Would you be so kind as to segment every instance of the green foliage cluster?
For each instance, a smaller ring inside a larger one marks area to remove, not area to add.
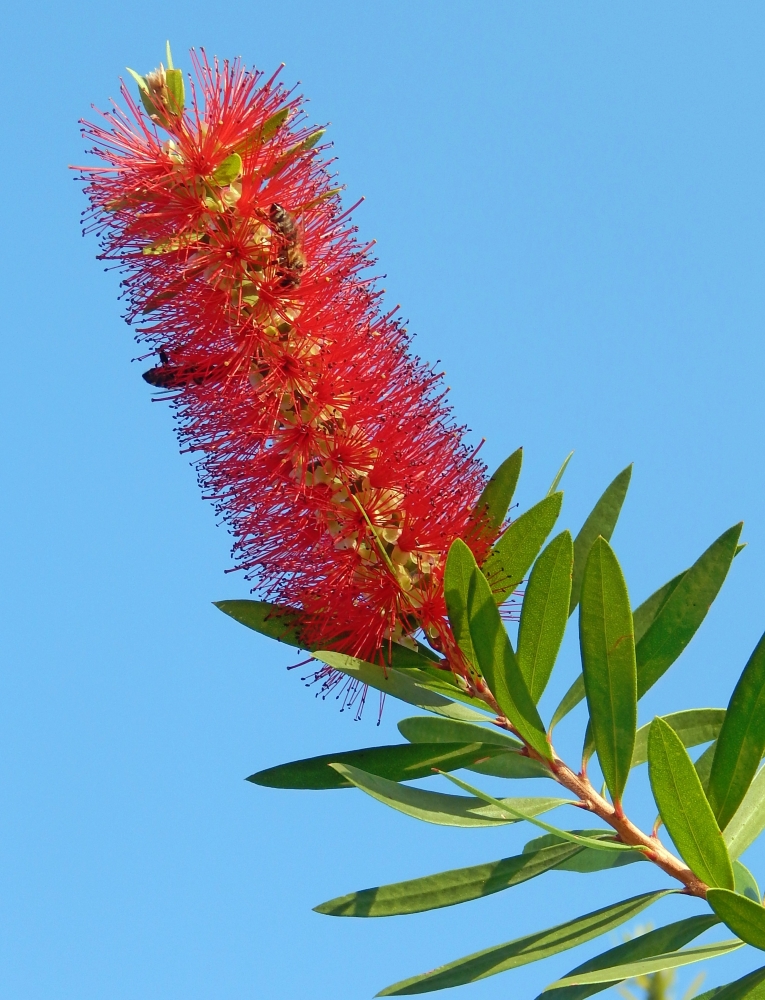
[[[740,549],[741,523],[723,532],[690,567],[672,578],[633,611],[623,573],[610,541],[629,483],[632,468],[627,468],[609,485],[574,539],[567,529],[549,539],[561,511],[560,472],[546,497],[508,525],[482,567],[459,539],[450,550],[443,579],[452,635],[476,683],[466,689],[431,649],[395,647],[387,664],[374,664],[332,651],[311,650],[317,659],[356,680],[426,712],[398,723],[405,743],[317,757],[268,768],[249,777],[255,784],[294,789],[357,788],[385,805],[424,822],[446,826],[483,827],[524,822],[541,829],[520,854],[484,864],[351,893],[317,905],[317,912],[338,917],[381,917],[451,906],[501,891],[557,869],[589,874],[634,863],[675,880],[672,886],[653,889],[566,922],[472,954],[385,988],[378,996],[413,995],[461,985],[555,955],[612,931],[672,892],[706,901],[709,911],[670,923],[601,953],[550,984],[537,1000],[579,1000],[633,978],[655,976],[748,946],[765,951],[765,913],[756,879],[738,858],[765,829],[765,637],[748,660],[726,708],[688,708],[638,727],[638,702],[680,656],[698,630]],[[299,614],[258,601],[223,601],[217,607],[246,626],[292,646],[302,646]],[[569,618],[577,607],[582,671],[545,725],[537,705],[551,678]],[[504,524],[521,468],[520,450],[501,465],[479,500],[476,514],[496,527]],[[633,770],[645,763],[659,815],[655,830],[644,833],[626,817],[621,800]],[[454,774],[458,770],[514,781],[540,777],[555,781],[565,796],[496,798]],[[581,767],[573,771],[557,756],[552,741],[553,728],[583,699],[589,712]],[[703,996],[707,1000],[765,997],[765,966]],[[516,649],[512,645],[498,608],[526,579]],[[552,825],[541,817],[555,809],[574,806],[602,824],[574,830]],[[436,773],[456,785],[462,794],[449,794],[407,783]],[[599,793],[588,780],[588,763],[596,754],[606,785]],[[698,944],[700,935],[724,924],[734,936]],[[662,825],[675,848],[673,854],[658,836]],[[707,745],[695,763],[687,750]]]

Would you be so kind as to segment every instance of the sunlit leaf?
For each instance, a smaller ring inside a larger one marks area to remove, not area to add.
[[[761,902],[760,890],[756,880],[750,870],[738,860],[733,860],[734,881],[735,880],[734,886],[735,892],[745,896],[757,903]]]
[[[614,803],[621,800],[630,771],[635,741],[637,713],[637,684],[632,616],[626,584],[616,556],[606,541],[601,536],[592,544],[582,581],[579,626],[583,671],[593,739],[602,771]]]
[[[765,1000],[765,966],[725,986],[714,988],[694,998],[694,1000],[741,1000]]]
[[[441,695],[429,690],[412,680],[406,672],[380,666],[343,654],[330,651],[318,651],[314,653],[316,659],[360,682],[381,691],[390,696],[440,715],[466,721],[482,721],[487,718],[467,706],[456,703]]]
[[[693,637],[704,619],[726,576],[732,562],[742,527],[741,522],[725,532],[711,545],[684,575],[662,606],[636,646],[638,677],[638,697],[642,697],[681,654]]]
[[[381,991],[377,996],[413,995],[457,986],[472,982],[546,958],[582,944],[610,931],[636,916],[655,901],[678,890],[662,890],[643,894],[603,908],[545,930],[533,933],[507,943],[485,949],[452,962],[430,972],[401,981]]]
[[[376,917],[418,912],[444,907],[483,897],[506,889],[541,875],[581,849],[572,844],[563,842],[532,853],[526,853],[486,864],[444,872],[434,875],[364,890],[333,899],[316,907],[316,912],[336,916]]]
[[[642,959],[630,961],[624,964],[586,973],[573,974],[557,981],[547,988],[551,991],[563,987],[601,983],[619,982],[629,978],[653,974],[662,971],[682,967],[722,956],[742,947],[743,941],[733,939],[725,941],[713,943]]]
[[[574,855],[556,865],[556,870],[560,870],[588,874],[646,860],[644,854],[638,850],[620,852],[596,850],[589,847],[583,847]],[[528,842],[524,847],[524,852],[536,850],[566,842],[556,835],[548,834]],[[597,829],[566,831],[590,839],[612,838],[614,832],[610,830]]]
[[[481,799],[488,804],[495,806],[500,812],[517,819],[525,820],[563,840],[596,850],[622,853],[633,852],[635,848],[606,839],[608,832],[604,830],[604,837],[597,839],[583,836],[572,831],[568,831],[557,828],[540,820],[530,813],[522,811],[515,801],[507,799],[499,800],[472,786],[451,774],[443,773],[444,777],[457,786]],[[572,800],[566,800],[565,804],[572,805],[576,803]]]
[[[451,743],[405,744],[375,747],[318,756],[272,767],[253,774],[247,780],[267,787],[297,789],[323,789],[353,787],[351,783],[329,765],[336,762],[357,767],[369,773],[397,782],[432,776],[434,767],[443,770],[463,768],[474,762],[504,752],[500,746],[475,742],[456,742]]]
[[[570,608],[571,614],[579,602],[585,565],[591,548],[596,539],[600,536],[609,542],[625,499],[632,473],[632,464],[615,477],[603,493],[574,540],[574,564]]]
[[[542,756],[551,759],[552,753],[541,718],[530,695],[505,628],[498,611],[488,582],[478,567],[474,565],[468,588],[467,603],[467,620],[471,644],[481,672],[500,709],[526,743]],[[450,554],[459,546],[472,560],[472,552],[458,539],[452,545]]]
[[[601,954],[578,966],[565,976],[563,980],[573,980],[578,976],[624,965],[636,961],[676,951],[719,922],[719,918],[712,915],[704,915],[687,918],[640,935]],[[626,977],[614,980],[601,981],[586,985],[550,986],[535,1000],[580,1000],[613,986]]]
[[[547,684],[560,649],[567,623],[573,561],[573,542],[569,531],[564,531],[550,542],[536,561],[531,573],[523,602],[518,635],[517,661],[533,701],[538,702]]]
[[[549,496],[553,494],[557,491],[564,474],[570,461],[574,453],[572,450],[564,460],[553,481],[548,491],[547,495]]]
[[[411,817],[437,825],[464,827],[486,827],[504,825],[527,818],[525,814],[535,816],[566,804],[571,800],[547,798],[533,798],[498,800],[498,804],[488,804],[480,798],[445,794],[402,784],[371,774],[352,766],[336,763],[331,765],[341,775],[361,790],[382,803]],[[513,816],[509,811],[515,803],[525,815]]]
[[[725,716],[725,709],[703,708],[686,710],[662,716],[663,720],[677,733],[686,748],[710,742],[716,739]],[[632,763],[634,767],[646,762],[648,758],[648,740],[651,724],[649,723],[637,731]]]
[[[765,829],[765,767],[759,771],[735,815],[726,828],[723,835],[731,857],[735,859],[741,856],[762,833]]]
[[[504,461],[492,475],[477,502],[472,516],[474,521],[496,531],[502,526],[513,498],[521,470],[524,449],[519,448]]]
[[[714,911],[726,925],[745,942],[761,950],[765,950],[765,908],[761,904],[735,892],[724,888],[711,888],[707,894],[707,901]]]
[[[668,832],[685,863],[706,885],[733,889],[734,877],[728,852],[692,761],[680,739],[671,727],[659,717],[652,722],[648,745],[649,778],[659,812]]]
[[[710,775],[707,794],[720,828],[724,830],[738,809],[756,773],[765,750],[765,634],[755,648],[733,692],[719,736]]]
[[[559,492],[546,497],[512,522],[496,544],[482,567],[482,571],[489,581],[496,603],[501,604],[507,599],[524,579],[556,522],[562,505],[563,494]]]

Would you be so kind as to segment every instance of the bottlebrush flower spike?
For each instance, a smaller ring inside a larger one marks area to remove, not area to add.
[[[382,314],[368,247],[360,245],[334,185],[320,130],[307,126],[300,99],[271,76],[193,54],[190,106],[185,106],[183,75],[171,65],[138,80],[143,111],[122,87],[129,114],[117,107],[83,129],[103,165],[82,169],[91,206],[86,227],[101,234],[103,255],[124,269],[128,322],[141,321],[136,338],[150,346],[158,362],[143,377],[170,396],[184,449],[198,454],[199,482],[235,535],[234,559],[264,598],[298,609],[309,623],[303,637],[310,646],[339,649],[372,660],[389,640],[407,643],[420,627],[436,647],[447,637],[442,578],[446,554],[453,539],[464,537],[480,560],[497,533],[477,529],[470,515],[485,481],[483,466],[465,445],[444,404],[440,377],[408,353],[408,334],[393,314]]]

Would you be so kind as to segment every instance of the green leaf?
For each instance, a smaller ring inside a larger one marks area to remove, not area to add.
[[[174,67],[172,58],[171,47],[168,39],[166,42],[166,59],[167,65],[169,69],[173,69]]]
[[[721,829],[725,829],[740,805],[756,773],[765,750],[765,635],[763,635],[751,656],[732,694],[725,719],[718,738],[708,786],[708,797]]]
[[[573,560],[573,542],[569,531],[564,531],[553,539],[538,558],[531,573],[524,598],[519,626],[517,660],[533,701],[538,702],[548,682],[562,642],[567,622]]]
[[[435,767],[445,770],[462,768],[474,762],[503,752],[501,747],[475,742],[454,742],[450,743],[392,745],[324,755],[283,764],[260,771],[248,777],[248,781],[267,787],[294,789],[324,789],[353,787],[352,783],[329,766],[335,762],[357,767],[371,774],[397,782],[432,776]]]
[[[509,509],[518,481],[522,465],[523,449],[519,448],[502,463],[489,480],[476,503],[472,517],[473,521],[495,531],[501,527]]]
[[[616,556],[606,541],[601,536],[592,545],[583,576],[579,625],[583,673],[594,743],[603,774],[614,802],[621,800],[630,771],[635,741],[637,713],[637,683],[632,616],[626,584]]]
[[[182,114],[185,102],[185,92],[183,74],[179,69],[170,68],[166,70],[166,84],[170,100],[168,110],[177,115]]]
[[[726,925],[745,942],[761,950],[765,950],[765,909],[761,904],[735,892],[724,888],[711,888],[707,894],[707,902]]]
[[[638,676],[638,696],[642,697],[680,655],[691,640],[704,619],[726,576],[732,562],[742,527],[741,522],[724,532],[683,576],[637,644],[636,649]]]
[[[537,961],[570,949],[593,939],[632,919],[655,901],[678,890],[660,890],[639,895],[545,930],[530,934],[518,939],[471,954],[432,971],[397,983],[380,992],[377,996],[412,995],[458,986]]]
[[[722,956],[742,947],[743,943],[738,938],[725,941],[702,945],[695,948],[657,955],[653,957],[630,961],[621,965],[587,973],[572,974],[550,985],[547,990],[555,990],[566,987],[601,983],[605,984],[622,981],[629,978],[647,975],[662,971],[681,967]]]
[[[468,610],[468,598],[471,580],[476,566],[475,559],[467,545],[462,540],[458,539],[451,544],[447,557],[444,574],[444,592],[449,621],[455,640],[469,664],[479,673],[478,658],[473,645],[470,629]]]
[[[489,581],[496,604],[501,604],[511,595],[525,577],[554,526],[561,509],[563,494],[559,492],[546,497],[511,523],[494,547],[481,568]]]
[[[725,717],[725,709],[703,708],[686,710],[662,716],[664,720],[677,734],[686,748],[710,742],[716,739]],[[634,767],[646,762],[648,758],[648,739],[651,725],[650,723],[637,730],[632,766]]]
[[[567,467],[575,451],[571,451],[563,462],[550,487],[548,491],[547,496],[554,494],[557,491]]]
[[[585,837],[574,832],[562,830],[535,818],[531,813],[525,812],[509,799],[499,800],[455,777],[444,772],[443,776],[452,783],[476,796],[488,804],[495,806],[500,812],[517,819],[527,821],[561,839],[586,847],[602,851],[631,852],[635,850],[631,847],[610,840]],[[565,804],[576,805],[575,800],[565,800]]]
[[[314,908],[317,912],[334,916],[377,917],[420,912],[453,905],[499,892],[538,876],[556,867],[559,862],[578,852],[579,848],[569,843],[560,843],[535,852],[507,858],[491,863],[453,870],[434,875],[352,893],[329,901]]]
[[[307,151],[315,147],[325,134],[326,130],[324,129],[319,129],[306,138],[300,145],[302,151]]]
[[[129,67],[126,67],[127,72],[131,75],[138,85],[140,93],[148,95],[149,91],[148,85],[144,77]]]
[[[484,827],[504,825],[526,819],[525,815],[518,817],[509,814],[510,803],[518,803],[523,811],[533,815],[549,811],[572,801],[567,799],[533,798],[498,800],[499,804],[487,804],[480,798],[443,794],[405,785],[371,774],[352,766],[333,762],[331,767],[357,787],[384,804],[414,818],[437,825],[464,827]]]
[[[564,980],[572,980],[579,975],[596,972],[662,954],[674,952],[720,922],[714,915],[704,915],[687,918],[643,934],[611,949],[598,956],[583,963],[568,973]],[[605,982],[599,982],[589,985],[572,985],[559,987],[557,983],[547,988],[536,1000],[580,1000],[616,985],[621,979]]]
[[[551,778],[551,773],[543,764],[517,751],[509,751],[472,765],[468,765],[467,769],[477,773],[508,779]]]
[[[412,680],[420,687],[479,709],[483,712],[491,711],[486,702],[470,695],[458,684],[455,676],[451,671],[433,666],[432,661],[422,659],[423,666],[415,668],[407,664],[402,667],[397,666],[402,661],[406,664],[408,659],[407,653],[413,656],[418,655],[413,651],[409,651],[402,647],[398,647],[404,651],[404,655],[400,657],[394,654],[390,659],[392,663],[400,673]],[[490,721],[474,712],[473,717],[481,721]],[[383,651],[387,668],[389,658],[387,649]],[[392,648],[397,645],[393,642]]]
[[[747,997],[751,1000],[765,1000],[765,966],[725,986],[712,989],[694,998],[694,1000],[742,1000]]]
[[[757,882],[750,870],[739,861],[734,859],[733,867],[735,883],[734,888],[736,892],[750,899],[759,904],[761,901],[760,891]]]
[[[632,472],[632,465],[628,465],[607,487],[583,525],[574,542],[574,563],[572,587],[570,602],[570,614],[574,610],[579,602],[585,565],[591,548],[596,539],[600,536],[609,542],[620,513],[630,481]]]
[[[715,750],[715,745],[713,742],[700,756],[695,762],[694,766],[705,794],[707,789],[712,762]]]
[[[213,180],[218,184],[222,186],[230,185],[242,172],[242,161],[241,156],[235,152],[227,156],[219,166],[215,170],[212,175]]]
[[[213,602],[217,608],[238,622],[268,637],[297,648],[310,649],[301,639],[301,615],[295,610],[267,602],[241,599]]]
[[[495,727],[486,728],[468,723],[441,718],[411,717],[398,723],[399,732],[412,743],[465,742],[475,741],[496,744],[505,751],[483,762],[467,766],[470,770],[499,777],[517,779],[524,778],[551,777],[549,770],[541,763],[521,753],[522,744]]]
[[[560,862],[555,869],[588,874],[646,860],[642,851],[620,851],[620,852],[596,850],[589,847],[583,847],[569,859]],[[548,834],[528,842],[524,847],[524,853],[566,842],[556,835]],[[613,837],[613,831],[601,829],[591,830],[575,830],[566,832],[590,839],[605,839]]]
[[[404,672],[370,663],[348,655],[330,651],[316,651],[313,656],[318,660],[362,683],[381,691],[390,696],[437,714],[466,721],[484,721],[486,717],[463,705],[458,704],[418,684]]]
[[[305,139],[295,144],[273,163],[269,170],[265,172],[265,178],[270,178],[275,176],[283,170],[292,162],[298,158],[304,153],[315,147],[324,135],[326,130],[320,129],[310,135]]]
[[[423,716],[416,716],[403,719],[396,726],[403,737],[413,743],[468,742],[478,741],[484,743],[495,744],[507,750],[521,750],[522,744],[511,736],[494,726],[485,727],[469,723],[442,718]]]
[[[527,744],[543,757],[552,760],[552,753],[541,718],[527,688],[508,636],[487,581],[473,560],[473,569],[468,588],[467,603],[467,616],[470,639],[480,670],[501,710]],[[463,547],[465,556],[473,557],[469,550],[459,539],[453,543],[450,553],[458,546]]]
[[[551,733],[557,724],[567,715],[584,699],[586,694],[583,675],[579,674],[564,696],[554,713],[550,724],[549,731]]]
[[[684,570],[656,591],[632,612],[636,644],[640,640],[688,571]]]
[[[657,717],[652,722],[648,745],[649,776],[653,793],[663,821],[680,855],[692,871],[707,885],[732,889],[734,885],[734,877],[728,852],[692,761],[678,736],[666,722]]]
[[[730,856],[734,859],[740,857],[765,829],[765,767],[757,774],[737,812],[724,831],[724,839],[728,848]]]
[[[271,139],[286,121],[290,113],[290,107],[288,106],[280,109],[268,118],[264,123],[234,146],[232,152],[236,152],[243,156],[257,147]]]

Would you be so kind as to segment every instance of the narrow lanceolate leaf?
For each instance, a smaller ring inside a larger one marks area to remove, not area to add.
[[[396,725],[399,731],[410,743],[465,742],[477,741],[494,744],[509,750],[520,750],[523,744],[495,726],[481,726],[470,723],[430,716],[415,716],[403,719]]]
[[[419,687],[451,699],[456,700],[485,712],[490,711],[486,703],[468,694],[463,687],[456,683],[456,676],[449,671],[430,665],[431,661],[422,659],[423,665],[419,667],[413,667],[408,665],[400,667],[394,665],[400,660],[396,655],[389,657],[386,649],[384,659],[392,661],[385,664],[386,673],[391,665],[395,666],[397,672],[412,681]],[[491,721],[487,718],[473,715],[473,717],[483,721]],[[413,657],[417,655],[413,651],[409,651]],[[406,653],[405,647],[398,647]],[[406,656],[401,658],[407,660]]]
[[[557,491],[564,474],[570,461],[574,453],[572,450],[564,460],[553,481],[548,491],[547,495],[549,496]]]
[[[482,721],[486,718],[467,706],[458,704],[435,692],[431,691],[412,680],[405,672],[379,666],[347,655],[330,651],[319,651],[314,654],[316,659],[357,680],[400,700],[435,713],[452,718],[468,721]]]
[[[631,477],[632,465],[620,472],[603,493],[583,525],[574,542],[574,563],[572,589],[570,600],[570,614],[574,610],[579,602],[585,566],[592,545],[599,536],[609,542],[620,513],[627,491]]]
[[[550,825],[538,819],[528,811],[524,812],[519,804],[520,800],[503,799],[499,800],[446,772],[441,772],[445,778],[462,789],[469,792],[488,804],[493,806],[501,813],[520,820],[525,820],[538,827],[554,835],[561,840],[565,840],[579,845],[601,851],[628,853],[633,853],[634,849],[628,846],[609,839],[605,835],[601,838],[592,838],[584,836],[573,831],[565,831]],[[564,800],[563,804],[574,805],[574,800]]]
[[[680,855],[691,870],[709,886],[733,889],[734,879],[731,862],[724,841],[693,764],[680,739],[671,727],[659,717],[652,722],[648,746],[649,775],[652,789],[661,817]]]
[[[550,770],[539,762],[517,751],[508,751],[467,766],[468,770],[481,774],[494,776],[507,779],[552,778]]]
[[[510,779],[537,778],[552,778],[549,769],[539,762],[521,753],[522,744],[495,727],[485,727],[443,718],[413,717],[401,721],[398,725],[399,730],[406,739],[414,743],[479,741],[494,744],[505,751],[467,766],[472,771]]]
[[[620,852],[596,850],[589,847],[584,847],[575,854],[556,865],[556,870],[588,874],[646,860],[644,854],[637,850]],[[565,842],[555,835],[548,834],[528,842],[524,847],[524,853],[531,852]],[[601,829],[591,830],[575,830],[566,832],[590,839],[602,839],[609,840],[613,838],[613,831]]]
[[[504,890],[547,872],[581,850],[576,845],[561,842],[535,852],[502,859],[496,862],[449,871],[426,877],[364,890],[333,899],[316,907],[317,912],[335,916],[378,917],[426,911],[452,905],[479,898]]]
[[[301,639],[301,615],[292,609],[261,601],[243,599],[214,602],[215,606],[238,622],[268,637],[298,648],[308,648]]]
[[[477,502],[473,514],[473,521],[496,531],[502,526],[513,498],[521,470],[524,449],[519,448],[508,457],[492,475]]]
[[[630,978],[648,975],[667,970],[686,966],[725,955],[742,947],[743,941],[735,939],[703,945],[697,947],[630,961],[620,965],[587,973],[572,974],[548,986],[549,991],[567,987],[592,984],[603,984],[603,989],[608,984]]]
[[[585,697],[585,688],[583,675],[581,673],[572,684],[564,696],[554,713],[550,724],[549,731],[551,733],[557,724],[577,706]]]
[[[765,908],[761,904],[735,892],[721,888],[714,888],[707,893],[707,901],[714,911],[727,926],[745,942],[761,950],[765,950]]]
[[[628,963],[676,951],[719,922],[713,914],[687,918],[648,932],[611,949],[573,969],[563,980],[572,981],[576,976],[624,965]],[[613,980],[584,985],[559,986],[560,982],[552,985],[536,998],[536,1000],[581,1000],[615,985],[625,977]]]
[[[716,740],[725,716],[725,709],[710,708],[684,710],[661,717],[677,733],[686,749]],[[634,767],[646,762],[648,758],[648,741],[651,725],[650,723],[637,730],[632,766]]]
[[[621,800],[631,766],[635,741],[637,714],[637,682],[632,617],[626,584],[616,556],[602,536],[593,543],[583,576],[579,625],[583,673],[594,743],[603,774],[614,802]]]
[[[707,789],[712,762],[716,746],[713,742],[696,760],[694,766],[705,794]]]
[[[552,759],[552,753],[540,715],[526,685],[504,625],[501,619],[488,583],[481,571],[475,565],[470,581],[467,604],[468,622],[471,641],[482,674],[502,712],[513,725],[521,737],[541,756]],[[457,540],[451,549],[460,544]]]
[[[761,901],[761,897],[759,887],[751,871],[738,860],[734,860],[733,864],[734,878],[735,882],[734,886],[735,892],[742,895],[759,904]]]
[[[708,786],[708,797],[721,829],[725,829],[735,814],[754,778],[765,750],[765,635],[763,635],[751,656],[732,694],[725,719],[718,738]]]
[[[737,859],[761,834],[765,828],[765,767],[756,776],[737,812],[724,831],[724,839],[728,848],[731,858]]]
[[[638,694],[641,698],[681,654],[697,631],[722,585],[735,555],[742,524],[739,523],[722,534],[684,574],[642,636],[636,647],[638,674]]]
[[[664,605],[688,571],[686,569],[656,591],[632,612],[636,644],[640,640],[661,610]]]
[[[504,752],[500,746],[474,742],[404,744],[369,748],[320,756],[296,761],[266,769],[249,776],[247,781],[267,787],[291,789],[325,789],[354,787],[351,783],[329,765],[336,762],[357,767],[369,773],[397,782],[432,776],[434,767],[445,771],[461,768]]]
[[[524,598],[519,626],[517,660],[533,701],[537,704],[549,679],[562,642],[567,622],[573,561],[573,542],[569,531],[564,531],[550,542],[538,558],[531,573]]]
[[[444,592],[449,620],[455,640],[468,662],[479,673],[478,659],[472,643],[468,617],[468,595],[471,581],[476,565],[475,559],[467,545],[458,538],[450,547],[447,557],[444,574]]]
[[[511,823],[552,810],[571,801],[565,799],[533,798],[500,800],[487,804],[482,798],[450,795],[404,785],[368,773],[352,766],[335,763],[331,765],[345,778],[358,788],[384,804],[414,818],[437,825],[464,827],[479,827],[496,826]]]
[[[643,894],[590,913],[570,921],[464,957],[432,971],[397,983],[381,991],[377,996],[413,995],[457,986],[472,982],[549,957],[589,941],[632,919],[654,902],[676,890],[662,890]]]
[[[556,522],[560,512],[563,496],[560,491],[545,498],[527,511],[511,524],[496,544],[482,567],[484,573],[489,580],[496,604],[502,604],[524,579]]]

